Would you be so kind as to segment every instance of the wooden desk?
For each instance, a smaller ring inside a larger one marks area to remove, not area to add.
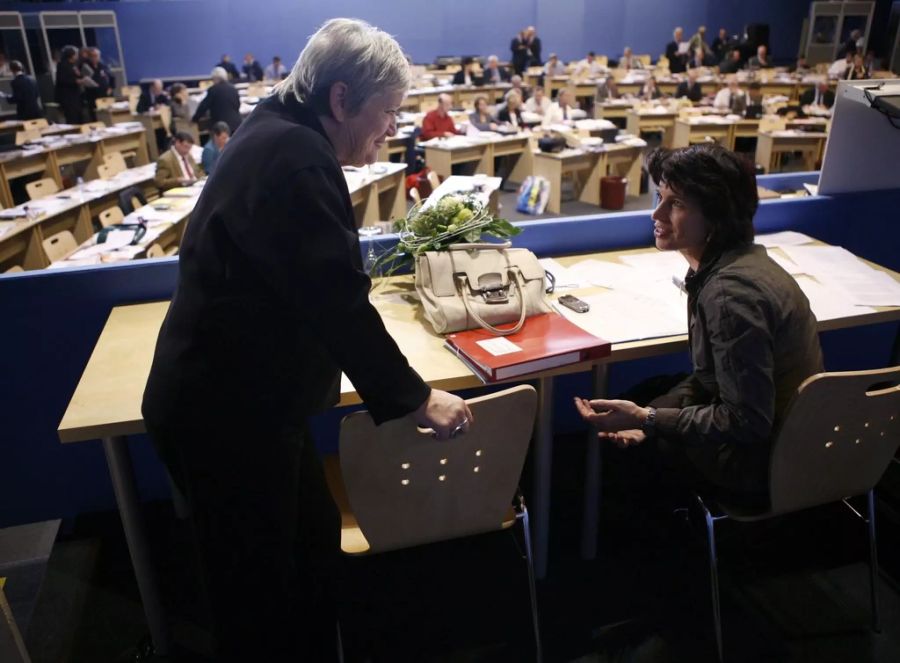
[[[661,132],[663,135],[662,145],[667,145],[671,144],[677,112],[671,111],[662,113],[649,111],[640,111],[632,109],[626,112],[626,131],[636,136],[649,132]]]
[[[4,271],[14,264],[27,270],[40,269],[49,265],[42,246],[43,240],[62,230],[70,230],[78,243],[87,241],[94,233],[92,220],[102,211],[118,203],[118,193],[129,186],[137,186],[143,190],[148,199],[157,193],[154,183],[155,165],[149,164],[121,173],[111,180],[95,180],[84,185],[83,194],[76,187],[38,201],[33,201],[17,206],[13,211],[25,212],[26,207],[33,212],[39,212],[37,218],[29,219],[25,217],[10,221],[0,221],[0,271]]]
[[[168,308],[168,301],[113,308],[57,430],[63,443],[102,439],[149,627],[158,651],[165,654],[167,643],[166,625],[143,525],[126,436],[145,432],[140,406],[159,329]],[[686,335],[614,344],[610,356],[601,363],[571,365],[538,375],[540,401],[534,444],[535,474],[532,523],[535,535],[535,565],[540,577],[546,572],[553,442],[552,414],[553,376],[595,368],[595,383],[603,387],[607,363],[650,357],[684,350],[687,346]],[[411,275],[382,280],[373,293],[373,300],[390,334],[395,338],[414,369],[434,388],[455,390],[479,387],[481,382],[454,355],[443,348],[443,339],[422,324],[417,306],[406,302],[402,296],[413,291]],[[900,320],[900,306],[820,323],[820,331]],[[621,255],[656,252],[653,248],[563,258],[559,261],[568,266],[587,257],[616,262]],[[599,497],[599,455],[587,462],[590,497]],[[359,404],[359,397],[345,376],[341,383],[340,405]],[[900,274],[889,273],[900,282]],[[599,453],[600,444],[590,446]]]
[[[357,227],[375,224],[380,221],[390,221],[406,216],[405,163],[378,162],[368,166],[364,174],[357,172],[345,172],[356,219]]]
[[[732,149],[733,143],[732,124],[713,121],[692,121],[681,119],[676,119],[672,135],[672,143],[669,147],[675,148],[684,147],[694,144],[706,142],[708,136],[725,147]]]
[[[817,162],[821,160],[827,134],[817,132],[777,131],[775,132],[762,132],[758,135],[756,154],[756,163],[762,165],[766,173],[780,171],[780,158],[783,153],[802,152],[806,170],[815,170]]]
[[[476,137],[470,138],[462,136],[423,145],[426,153],[426,164],[441,177],[449,177],[452,173],[452,166],[459,163],[476,163],[474,172],[490,176],[494,175],[494,159],[501,156],[515,156],[516,160],[509,178],[519,182],[531,172],[531,146],[530,137],[525,134],[510,135],[485,139]]]
[[[408,141],[411,140],[409,133],[398,133],[397,135],[388,138],[385,144],[379,149],[377,157],[379,162],[388,162],[392,161],[392,157],[396,155],[405,155]],[[401,161],[405,160],[401,156]]]
[[[102,162],[103,155],[112,152],[129,152],[135,155],[135,166],[150,163],[143,128],[108,128],[87,134],[68,137],[64,136],[53,142],[33,150],[4,153],[0,154],[0,206],[7,208],[15,205],[10,184],[13,180],[28,176],[50,177],[62,188],[60,167],[86,161],[85,179],[97,178],[97,168]]]

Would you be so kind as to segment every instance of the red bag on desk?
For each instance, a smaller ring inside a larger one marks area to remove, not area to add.
[[[423,200],[429,196],[433,190],[427,176],[430,170],[426,167],[421,170],[406,177],[405,183],[407,198],[410,198],[409,193],[412,188],[416,188]]]

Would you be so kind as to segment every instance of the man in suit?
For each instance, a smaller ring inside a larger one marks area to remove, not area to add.
[[[96,99],[113,96],[115,83],[114,76],[105,63],[101,62],[101,51],[96,47],[87,49],[86,58],[81,66],[82,74],[93,82],[93,85],[86,87],[84,93],[92,119],[96,119],[95,113],[96,109]]]
[[[756,70],[765,68],[769,68],[773,66],[768,55],[767,48],[764,44],[757,47],[757,55],[752,57],[748,61],[747,68],[750,70]]]
[[[700,102],[703,97],[702,87],[697,81],[698,75],[697,70],[693,69],[688,71],[688,79],[679,83],[674,97],[679,98],[685,97],[694,103]]]
[[[482,83],[486,85],[494,85],[509,81],[510,75],[508,71],[504,68],[499,66],[498,56],[491,54],[488,58],[487,65],[483,72]]]
[[[340,520],[327,486],[307,419],[337,404],[342,370],[352,382],[376,424],[408,415],[443,441],[477,423],[461,398],[428,387],[409,365],[369,300],[371,282],[364,270],[354,215],[342,166],[361,166],[375,162],[379,145],[396,133],[396,115],[411,81],[409,67],[398,44],[385,33],[357,20],[331,19],[311,38],[279,93],[263,99],[221,155],[191,215],[181,247],[178,283],[159,336],[143,402],[144,421],[160,456],[189,502],[215,635],[215,660],[221,663],[256,661],[336,661],[336,624],[329,587],[340,546]]]
[[[26,74],[21,62],[14,60],[8,65],[14,78],[10,84],[12,93],[6,96],[8,103],[16,105],[16,119],[21,120],[26,120],[44,117],[37,84],[34,78]]]
[[[720,63],[719,68],[720,74],[734,74],[741,69],[741,50],[736,48],[730,51],[724,60]]]
[[[163,88],[163,82],[159,79],[154,79],[150,84],[140,95],[136,108],[136,113],[145,113],[162,105],[170,105],[171,101],[169,97],[165,92]]]
[[[526,47],[527,61],[526,68],[532,66],[541,66],[543,63],[541,56],[541,52],[542,46],[540,38],[536,34],[536,30],[534,26],[530,26],[525,30],[524,39],[524,43]]]
[[[247,53],[244,58],[244,63],[242,68],[243,78],[250,82],[257,82],[263,80],[264,74],[263,68],[251,53]]]
[[[669,69],[671,73],[682,73],[686,70],[687,54],[687,46],[682,46],[683,41],[683,28],[677,26],[673,32],[673,41],[666,44],[665,55],[669,62]]]
[[[237,80],[239,77],[239,73],[237,67],[231,60],[230,56],[227,54],[223,54],[220,62],[215,66],[224,69],[229,80]]]
[[[174,134],[172,147],[161,154],[156,163],[156,172],[154,180],[155,185],[163,191],[173,188],[192,184],[204,175],[202,167],[196,163],[189,153],[195,142],[190,133],[181,131]]]
[[[195,123],[208,114],[211,125],[221,121],[227,123],[233,135],[242,121],[240,113],[240,97],[235,87],[227,81],[228,76],[226,71],[219,67],[212,69],[211,77],[214,84],[206,90],[206,94],[199,104],[192,119]]]
[[[815,86],[806,90],[800,95],[799,100],[801,106],[817,106],[829,109],[833,107],[835,100],[835,95],[833,91],[829,89],[827,80],[823,79],[818,81]]]
[[[511,61],[514,72],[519,75],[523,74],[528,65],[528,46],[526,42],[525,31],[523,30],[516,35],[511,41],[510,48],[512,56]]]
[[[747,94],[739,87],[736,75],[729,75],[726,86],[719,90],[712,105],[716,108],[726,110],[733,114],[742,115],[747,105]]]
[[[719,29],[718,36],[713,41],[711,45],[711,49],[714,57],[719,61],[722,61],[726,56],[730,39],[729,38],[726,28],[723,27]]]
[[[454,74],[452,81],[452,85],[468,85],[466,86],[476,85],[481,83],[481,77],[475,72],[475,63],[472,58],[466,57],[461,61],[461,69]]]

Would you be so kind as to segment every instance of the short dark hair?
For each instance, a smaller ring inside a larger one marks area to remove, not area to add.
[[[229,125],[224,122],[220,121],[215,123],[214,123],[210,129],[210,131],[213,135],[218,136],[224,133],[230,136],[231,132]]]
[[[587,55],[593,57],[595,56],[595,52],[591,50],[592,51],[588,51]]]
[[[20,61],[16,60],[12,60],[9,64],[9,67],[12,73],[19,73],[24,71],[23,65]]]
[[[173,134],[173,140],[181,142],[186,142],[194,144],[194,138],[190,132],[184,131],[178,131]]]
[[[704,143],[678,149],[657,148],[648,155],[648,170],[656,185],[664,184],[699,207],[710,229],[709,249],[713,254],[753,242],[754,234],[753,219],[759,203],[754,167],[750,160],[727,149],[716,143]]]
[[[77,48],[71,45],[68,45],[63,47],[60,53],[61,60],[65,61],[69,60],[72,56],[77,56],[79,52]]]

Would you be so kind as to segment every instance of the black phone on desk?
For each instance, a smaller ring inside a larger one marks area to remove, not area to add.
[[[590,309],[590,305],[586,302],[571,295],[562,295],[557,300],[560,304],[578,313],[587,313]]]

